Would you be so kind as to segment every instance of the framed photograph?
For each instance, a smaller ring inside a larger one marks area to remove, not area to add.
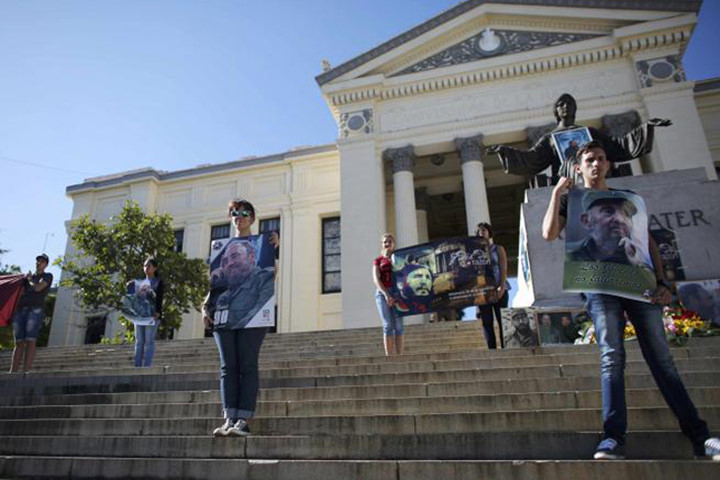
[[[540,345],[536,314],[535,308],[503,308],[501,311],[504,343],[506,348],[533,347]]]
[[[720,326],[720,280],[714,279],[712,280],[691,281],[677,282],[677,288],[678,296],[682,305],[686,309],[696,313],[705,320],[710,321],[716,326]]]
[[[535,312],[538,318],[538,328],[541,345],[572,345],[582,335],[580,334],[582,319],[586,318],[581,315],[581,311],[564,309],[539,309]]]
[[[555,148],[557,156],[564,162],[575,164],[576,154],[580,147],[592,140],[589,129],[585,127],[580,127],[574,129],[562,131],[552,134],[552,138]]]

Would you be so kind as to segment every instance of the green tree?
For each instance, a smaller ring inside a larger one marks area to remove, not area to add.
[[[10,265],[0,262],[0,275],[20,274],[22,272],[20,267],[16,265]],[[0,247],[0,257],[9,252],[9,250],[1,249]]]
[[[160,329],[161,335],[180,327],[183,313],[187,313],[192,309],[198,310],[209,287],[207,266],[202,259],[188,259],[184,253],[175,251],[175,242],[171,216],[167,214],[144,213],[136,202],[128,201],[119,215],[113,216],[107,224],[94,221],[85,216],[72,222],[70,233],[70,238],[78,252],[73,258],[59,258],[55,263],[63,268],[64,276],[60,285],[75,288],[76,297],[84,308],[94,311],[120,310],[127,281],[144,277],[143,266],[145,260],[152,256],[158,260],[161,277],[164,283],[163,320]],[[121,321],[128,332],[132,333],[131,322],[121,316]]]

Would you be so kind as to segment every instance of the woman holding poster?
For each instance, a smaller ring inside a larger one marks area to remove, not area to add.
[[[404,337],[403,318],[395,314],[394,306],[396,301],[391,294],[392,284],[392,254],[395,248],[395,237],[389,233],[385,233],[381,238],[381,253],[373,262],[373,281],[377,289],[375,296],[376,305],[383,324],[384,344],[386,356],[404,354]]]
[[[495,337],[493,316],[498,321],[501,345],[504,349],[504,341],[502,323],[501,309],[507,307],[509,298],[508,294],[509,284],[507,281],[507,259],[506,252],[503,246],[494,243],[492,227],[489,223],[484,222],[477,224],[476,231],[476,236],[486,239],[489,243],[490,253],[492,260],[492,269],[494,280],[494,285],[497,285],[495,297],[498,301],[492,301],[478,307],[478,314],[482,320],[485,337],[489,349],[496,349],[497,345],[496,336]]]
[[[213,242],[210,263],[211,270],[210,291],[203,305],[203,320],[207,329],[212,328],[220,358],[220,391],[225,421],[223,425],[213,431],[213,436],[242,436],[250,434],[247,422],[254,415],[259,387],[259,375],[258,360],[261,347],[269,326],[274,325],[275,290],[275,262],[279,245],[279,239],[277,233],[252,236],[251,227],[255,220],[254,206],[246,200],[234,199],[229,202],[228,214],[235,228],[235,238]]]
[[[146,260],[143,266],[145,278],[131,281],[127,283],[127,293],[124,298],[122,312],[134,322],[135,342],[135,348],[134,363],[135,367],[148,367],[152,366],[155,348],[155,339],[162,313],[162,309],[164,286],[161,279],[157,260],[151,257]]]

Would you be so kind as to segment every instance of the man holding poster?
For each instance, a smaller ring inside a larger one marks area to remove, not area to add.
[[[598,443],[594,459],[624,459],[624,443],[627,425],[624,377],[625,356],[624,343],[625,314],[634,325],[641,351],[664,398],[679,421],[682,431],[691,441],[696,456],[720,456],[720,439],[710,437],[706,422],[701,419],[680,378],[668,346],[662,319],[662,306],[669,303],[672,294],[664,279],[664,272],[657,246],[647,234],[647,215],[641,198],[633,193],[608,189],[605,179],[612,163],[607,159],[603,144],[592,140],[577,151],[576,171],[582,178],[584,189],[573,189],[571,179],[562,177],[552,191],[550,202],[543,221],[543,237],[549,241],[555,240],[567,225],[567,250],[564,286],[566,290],[577,291],[583,288],[587,299],[587,309],[594,322],[601,359],[601,373],[604,438]],[[580,240],[580,245],[573,245],[572,240]],[[645,235],[638,234],[642,228]]]
[[[235,228],[235,237],[213,242],[211,247],[210,268],[210,291],[203,305],[203,318],[206,328],[212,327],[220,358],[220,392],[225,422],[213,431],[213,435],[221,437],[250,435],[248,422],[253,416],[256,408],[259,385],[259,354],[268,327],[275,325],[275,263],[280,242],[277,233],[252,235],[251,226],[255,220],[255,209],[249,201],[242,199],[234,199],[229,202],[228,213]]]

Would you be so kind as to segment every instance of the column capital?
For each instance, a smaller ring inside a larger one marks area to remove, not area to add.
[[[404,171],[413,172],[415,161],[414,147],[411,145],[399,148],[388,148],[383,153],[383,158],[391,162],[392,174]]]
[[[462,164],[471,161],[476,161],[481,162],[483,157],[484,149],[483,139],[484,137],[482,133],[471,137],[464,137],[456,138],[454,141],[455,146],[458,151],[461,163]]]
[[[603,130],[609,135],[613,137],[622,137],[624,136],[635,128],[641,125],[641,118],[636,109],[619,114],[613,115],[603,115],[602,120]]]

